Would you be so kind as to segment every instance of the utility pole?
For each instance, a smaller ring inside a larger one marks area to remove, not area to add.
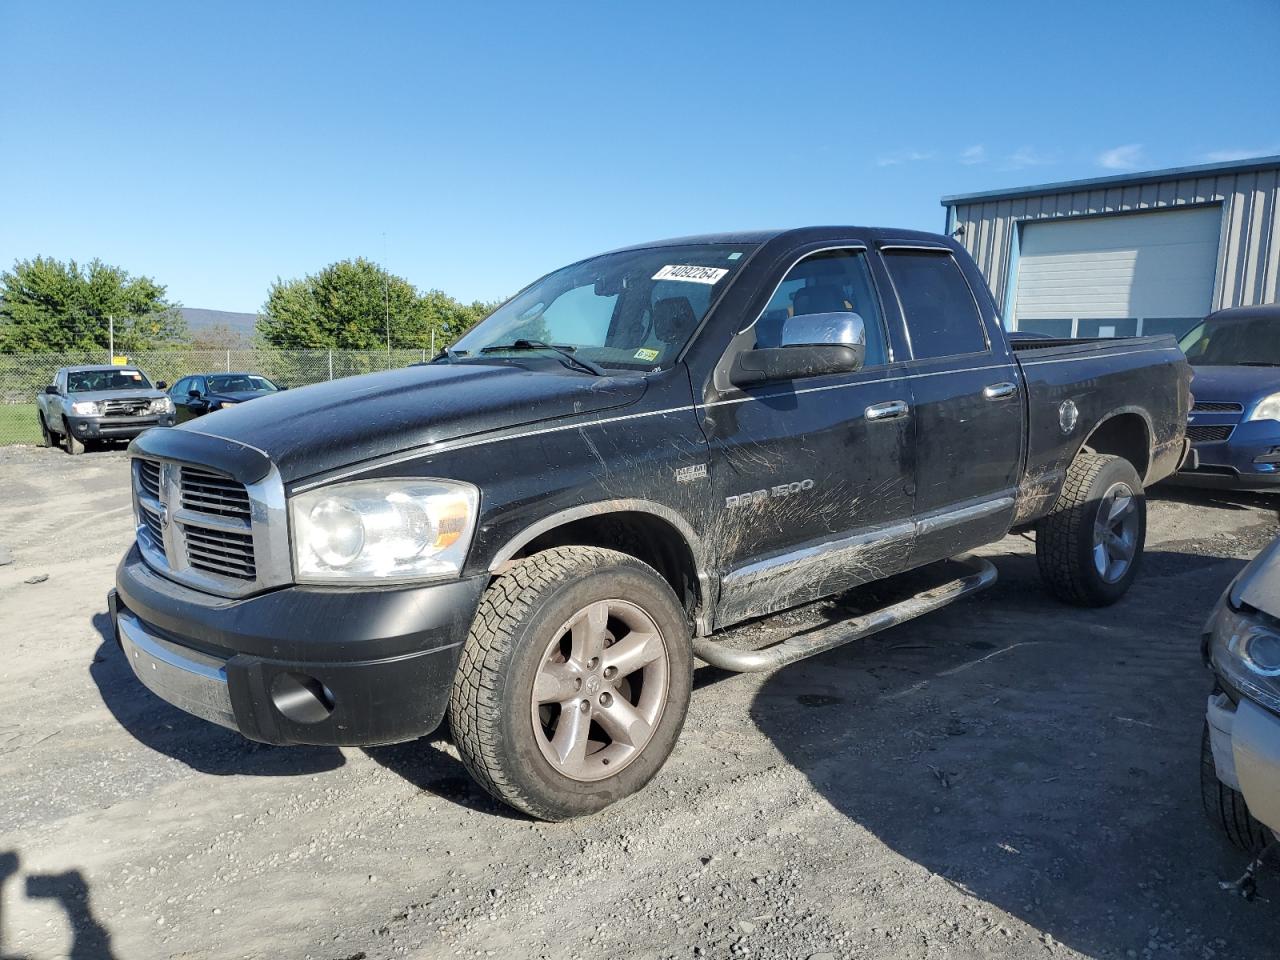
[[[386,265],[387,250],[386,243],[386,234],[384,230],[383,234],[384,248],[384,261],[383,265],[384,277],[385,328],[387,353],[387,368],[390,369],[391,363],[391,343],[389,313],[389,271]]]

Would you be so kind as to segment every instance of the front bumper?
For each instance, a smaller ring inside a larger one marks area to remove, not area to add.
[[[1184,485],[1226,489],[1255,490],[1280,489],[1280,424],[1272,420],[1240,421],[1235,424],[1228,438],[1221,441],[1195,443],[1194,449],[1198,466],[1189,461],[1175,476],[1176,482]],[[1278,456],[1276,463],[1258,463],[1257,459]],[[1207,415],[1201,415],[1200,420],[1208,419]]]
[[[1210,739],[1218,780],[1242,794],[1253,817],[1280,836],[1280,718],[1247,698],[1242,698],[1234,704],[1224,692],[1209,698],[1207,714],[1210,731]]]
[[[292,586],[234,600],[204,594],[163,578],[144,563],[135,544],[117,567],[116,589],[108,596],[117,639],[139,680],[158,696],[185,711],[236,730],[250,739],[275,744],[374,745],[414,739],[433,731],[443,719],[462,647],[488,578],[484,577],[393,589],[326,589]]]
[[[153,427],[163,427],[174,426],[174,414],[141,417],[67,417],[70,427],[75,436],[82,439],[131,439],[138,436],[144,431]]]

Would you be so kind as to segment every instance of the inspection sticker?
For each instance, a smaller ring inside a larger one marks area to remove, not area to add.
[[[659,355],[659,351],[655,349],[643,348],[637,350],[633,358],[644,361],[653,361],[657,359]]]
[[[651,278],[656,281],[667,280],[691,282],[712,285],[716,283],[728,273],[728,269],[693,265],[665,265]]]

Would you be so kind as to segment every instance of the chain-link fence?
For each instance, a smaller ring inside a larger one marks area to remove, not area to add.
[[[226,372],[249,372],[263,375],[276,382],[292,387],[403,366],[428,359],[428,351],[411,349],[361,351],[349,350],[297,350],[263,349],[217,350],[182,349],[139,351],[122,358],[142,371],[154,382],[173,383],[187,375]],[[27,354],[0,354],[0,445],[39,442],[36,396],[52,381],[59,367],[111,362],[101,351]]]

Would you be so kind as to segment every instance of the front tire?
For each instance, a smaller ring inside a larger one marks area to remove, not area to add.
[[[1036,554],[1042,581],[1060,599],[1079,606],[1100,607],[1114,603],[1126,593],[1138,573],[1145,543],[1146,503],[1141,481],[1130,462],[1115,456],[1080,452],[1069,468],[1061,494],[1052,511],[1039,522],[1036,529]]]
[[[47,448],[55,448],[59,446],[59,442],[56,434],[51,431],[44,417],[43,413],[38,414],[41,437],[41,445]]]
[[[67,452],[71,455],[78,455],[83,454],[85,450],[85,446],[84,442],[76,438],[68,421],[64,419],[64,426]]]
[[[449,715],[456,745],[468,772],[496,798],[541,820],[562,820],[590,814],[639,791],[662,767],[680,734],[690,698],[693,665],[687,617],[668,584],[649,566],[623,553],[595,547],[561,547],[518,560],[487,589],[467,639],[452,690]]]
[[[1207,723],[1202,733],[1200,773],[1202,801],[1206,814],[1234,847],[1247,853],[1260,853],[1271,841],[1270,831],[1252,816],[1242,795],[1218,779],[1210,741],[1210,732]]]

